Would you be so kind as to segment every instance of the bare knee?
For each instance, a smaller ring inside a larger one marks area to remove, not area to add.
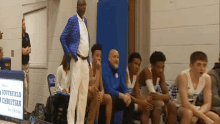
[[[187,108],[183,109],[182,113],[182,117],[180,117],[186,119],[187,117],[187,121],[189,119],[190,121],[193,115],[193,112],[189,109],[185,109]]]
[[[112,104],[112,98],[109,94],[105,94],[104,97],[105,97],[104,100],[105,98],[105,103],[108,104]]]
[[[213,115],[214,122],[215,124],[219,124],[220,122],[220,118],[216,113],[214,117]]]
[[[177,112],[176,105],[172,102],[170,101],[167,105],[167,109],[169,113],[171,113],[176,114]]]
[[[164,107],[164,102],[161,100],[154,100],[152,104],[153,104],[154,109],[159,108],[157,109],[162,109],[163,105]]]
[[[220,122],[220,117],[218,115],[215,122],[217,123],[215,124],[219,124]]]

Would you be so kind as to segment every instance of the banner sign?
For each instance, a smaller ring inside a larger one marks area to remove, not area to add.
[[[23,80],[19,79],[18,80],[19,74],[20,73],[9,73],[12,71],[0,71],[0,115],[6,116],[18,119],[23,120],[23,103],[24,85]],[[21,78],[23,78],[23,75],[20,74]]]

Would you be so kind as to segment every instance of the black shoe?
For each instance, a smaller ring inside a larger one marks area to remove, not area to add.
[[[31,113],[28,112],[24,114],[24,120],[29,120]]]
[[[27,114],[24,114],[24,120],[28,120]]]

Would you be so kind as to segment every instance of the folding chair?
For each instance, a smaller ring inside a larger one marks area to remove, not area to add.
[[[52,74],[50,74],[47,76],[48,86],[50,94],[50,97],[52,97],[50,88],[53,87],[55,87],[55,76]]]
[[[46,120],[51,122],[53,119],[52,115],[53,117],[53,109],[54,101],[55,101],[53,96],[52,95],[50,88],[53,87],[55,87],[55,76],[53,74],[49,74],[47,77],[48,84],[49,94],[50,92],[50,97],[48,98],[49,102],[48,101],[46,107],[47,111],[46,116],[47,114],[46,119]]]

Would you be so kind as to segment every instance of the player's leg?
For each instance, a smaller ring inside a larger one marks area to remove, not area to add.
[[[181,120],[180,124],[190,124],[193,116],[193,112],[189,109],[183,107],[179,107],[177,111],[178,116],[180,117],[180,122]]]
[[[106,112],[105,110],[106,114],[106,124],[110,124],[111,123],[112,109],[112,97],[108,94],[104,94],[103,97],[102,105],[103,103],[106,107]]]

